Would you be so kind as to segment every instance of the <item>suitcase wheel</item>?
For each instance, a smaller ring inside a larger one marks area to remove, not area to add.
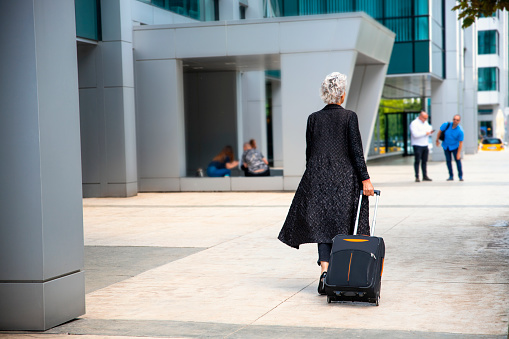
[[[377,294],[376,298],[372,299],[369,300],[370,303],[374,303],[376,305],[374,306],[379,306],[380,296],[378,293]]]

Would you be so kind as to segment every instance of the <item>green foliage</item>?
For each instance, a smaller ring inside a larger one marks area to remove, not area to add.
[[[460,13],[458,19],[463,21],[462,27],[466,28],[470,26],[474,23],[476,18],[478,18],[482,16],[486,17],[490,17],[498,10],[509,10],[509,0],[458,0],[456,6],[451,9],[454,11],[459,9]]]
[[[407,99],[381,99],[380,104],[380,113],[397,113],[411,111],[420,111],[422,108],[421,98],[411,98]]]

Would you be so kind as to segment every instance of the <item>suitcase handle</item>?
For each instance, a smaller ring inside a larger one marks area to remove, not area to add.
[[[373,221],[370,230],[370,235],[374,237],[374,232],[376,223],[376,219],[378,204],[379,198],[381,191],[379,190],[374,190],[374,193],[376,197],[375,209],[374,212]],[[356,218],[353,235],[357,235],[360,212],[363,195],[363,190],[360,190],[360,195]]]

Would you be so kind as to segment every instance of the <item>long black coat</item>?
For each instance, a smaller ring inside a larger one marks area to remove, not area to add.
[[[333,104],[325,106],[322,110],[311,114],[308,118],[306,136],[306,169],[294,197],[285,222],[278,237],[283,243],[296,248],[305,243],[332,243],[332,238],[338,234],[352,234],[356,215],[362,181],[369,178],[363,152],[362,143],[358,125],[358,119],[356,113],[345,109],[338,105]],[[358,233],[369,235],[369,200],[364,196],[362,203]]]

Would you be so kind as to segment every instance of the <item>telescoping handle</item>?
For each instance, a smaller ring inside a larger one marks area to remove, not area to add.
[[[378,204],[380,194],[380,190],[374,190],[374,193],[376,197],[375,208],[374,213],[373,220],[370,231],[370,235],[373,236],[374,234]],[[357,235],[359,219],[363,195],[363,190],[360,190],[360,195],[359,202],[357,210],[357,214],[354,229],[353,235]]]

